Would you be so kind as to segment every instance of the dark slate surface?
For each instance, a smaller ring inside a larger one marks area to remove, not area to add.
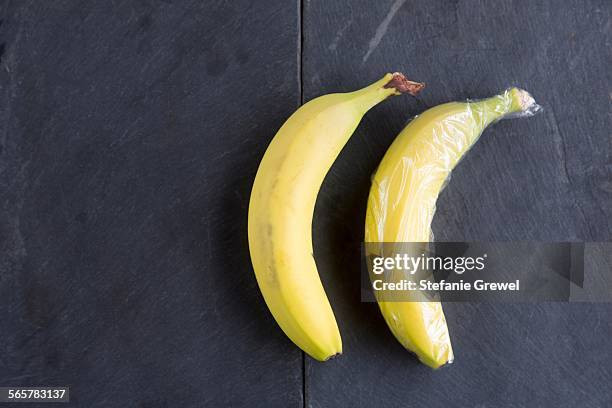
[[[612,146],[610,104],[611,98],[611,3],[607,1],[507,1],[501,2],[399,1],[306,2],[304,13],[304,95],[306,100],[322,93],[355,89],[391,70],[400,70],[430,85],[418,100],[405,97],[386,102],[369,113],[329,174],[318,201],[315,228],[315,254],[343,336],[345,355],[325,364],[306,359],[306,405],[313,407],[347,406],[434,407],[611,407],[612,307],[608,304],[447,304],[445,309],[456,354],[455,364],[436,372],[422,366],[392,338],[375,304],[362,304],[359,300],[359,252],[369,177],[390,143],[409,118],[428,107],[451,100],[492,95],[514,83],[531,91],[546,111],[531,119],[505,121],[490,129],[454,173],[452,181],[439,200],[434,232],[438,240],[610,240],[612,233]]]
[[[452,182],[442,195],[433,229],[440,240],[609,240],[612,186],[610,3],[605,1],[530,2],[368,1],[303,2],[108,1],[0,2],[0,313],[0,385],[71,385],[72,407],[313,406],[610,407],[612,307],[606,304],[448,305],[446,311],[457,356],[455,364],[435,373],[420,365],[391,337],[375,305],[359,303],[358,259],[369,176],[389,144],[410,116],[438,103],[456,99],[487,96],[512,83],[526,87],[545,107],[545,113],[529,120],[504,121],[491,129],[454,174]],[[280,332],[259,296],[247,253],[246,212],[252,178],[270,138],[303,97],[307,100],[326,92],[357,89],[391,70],[401,70],[430,85],[421,98],[395,98],[371,111],[333,168],[319,197],[315,227],[315,254],[343,334],[345,355],[321,365],[306,357],[303,383],[302,354]],[[303,50],[299,38],[301,5],[303,9]]]
[[[249,261],[246,240],[246,211],[251,183],[266,144],[283,121],[299,104],[298,57],[298,6],[296,2],[117,1],[0,2],[0,47],[3,51],[0,72],[0,386],[70,385],[73,407],[143,407],[302,406],[302,355],[278,329],[258,292]]]

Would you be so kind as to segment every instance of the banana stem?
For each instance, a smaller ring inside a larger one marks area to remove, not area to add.
[[[403,74],[397,72],[392,74],[388,73],[380,80],[362,89],[350,93],[352,96],[354,105],[359,107],[363,114],[371,108],[388,97],[394,95],[399,95],[405,93],[415,96],[425,87],[425,84],[408,80]]]
[[[415,96],[419,94],[421,90],[425,87],[425,83],[421,83],[412,81],[407,79],[403,74],[399,72],[394,72],[391,79],[383,88],[392,88],[396,90],[398,94],[405,93]]]
[[[526,91],[522,89],[518,88],[512,88],[508,90],[508,92],[512,99],[512,112],[530,112],[535,113],[540,107],[536,103],[533,97]]]

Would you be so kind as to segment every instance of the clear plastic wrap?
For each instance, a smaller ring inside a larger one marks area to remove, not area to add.
[[[366,217],[365,239],[368,256],[392,256],[393,247],[390,243],[432,242],[431,223],[435,212],[438,195],[448,181],[452,170],[478,139],[486,127],[503,118],[532,116],[541,109],[527,91],[516,88],[511,88],[500,94],[483,100],[448,103],[431,108],[411,121],[398,136],[387,152],[373,177]],[[408,349],[416,353],[422,362],[434,368],[452,362],[453,353],[441,303],[422,298],[416,293],[413,302],[379,300],[379,305],[387,323],[398,340]],[[403,279],[416,279],[400,271],[391,270],[385,278],[391,282]]]

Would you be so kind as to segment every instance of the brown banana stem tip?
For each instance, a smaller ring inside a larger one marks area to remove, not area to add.
[[[383,88],[393,88],[400,93],[408,93],[413,96],[416,96],[425,86],[425,84],[408,80],[402,73],[394,72],[392,78]]]

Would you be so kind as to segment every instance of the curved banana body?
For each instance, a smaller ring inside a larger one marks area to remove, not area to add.
[[[452,170],[489,124],[513,112],[528,112],[537,106],[528,93],[515,87],[504,93],[481,101],[462,103],[447,103],[428,110],[413,120],[398,136],[386,153],[373,178],[367,209],[365,235],[366,243],[428,242],[432,239],[431,224],[438,196]],[[415,298],[424,301],[379,301],[381,312],[394,335],[404,347],[414,352],[423,363],[435,369],[453,360],[453,352],[441,303],[418,298],[418,292]],[[382,248],[382,244],[376,244],[373,248]]]
[[[417,93],[423,85],[408,81],[402,74],[388,74],[372,85],[351,93],[325,95],[310,101],[296,111],[283,125],[270,144],[260,164],[251,193],[248,220],[248,235],[251,258],[258,283],[269,309],[284,332],[295,344],[315,359],[323,361],[342,352],[341,338],[332,310],[321,283],[313,256],[312,237],[312,220],[317,194],[327,172],[366,112],[372,107],[388,97],[402,92]]]

